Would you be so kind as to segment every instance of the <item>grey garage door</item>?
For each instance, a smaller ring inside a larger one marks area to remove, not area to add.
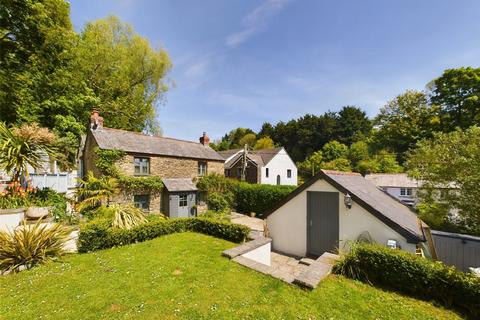
[[[307,192],[307,250],[309,255],[319,256],[325,252],[336,252],[338,248],[339,234],[339,192]]]

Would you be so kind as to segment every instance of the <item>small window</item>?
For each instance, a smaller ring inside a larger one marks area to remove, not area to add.
[[[179,196],[179,207],[186,207],[188,204],[187,198],[187,194],[183,194]]]
[[[287,178],[291,178],[292,177],[292,173],[291,169],[287,169]]]
[[[205,176],[207,173],[207,163],[205,162],[198,162],[198,175],[201,176]]]
[[[135,207],[145,210],[149,210],[149,201],[150,203],[149,195],[134,195],[134,203]]]
[[[242,174],[242,168],[237,168],[237,174],[238,178],[240,178]]]
[[[269,168],[266,168],[265,174],[267,179],[269,176]]]
[[[400,191],[400,195],[405,196],[406,194],[406,189],[405,188],[401,188]]]
[[[151,159],[145,158],[139,158],[135,157],[134,160],[134,171],[135,175],[147,175],[150,173],[150,169],[149,160]]]
[[[230,177],[230,169],[225,169],[225,175],[226,177]]]
[[[412,188],[407,188],[406,191],[407,196],[411,196],[412,194]]]

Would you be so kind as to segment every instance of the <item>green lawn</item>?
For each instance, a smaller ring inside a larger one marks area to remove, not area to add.
[[[184,233],[165,236],[151,241],[89,254],[73,255],[64,259],[63,263],[53,263],[15,275],[0,277],[0,319],[232,319],[440,319],[458,319],[456,313],[436,307],[431,304],[376,289],[367,285],[332,275],[315,290],[310,292],[247,269],[221,256],[222,251],[236,244],[199,234]]]

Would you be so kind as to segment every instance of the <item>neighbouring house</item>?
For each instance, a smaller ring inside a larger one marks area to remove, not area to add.
[[[322,170],[317,174],[294,191],[274,208],[266,214],[266,220],[269,233],[273,240],[272,245],[274,250],[299,257],[312,256],[319,256],[326,252],[335,252],[339,249],[348,248],[349,241],[368,240],[381,244],[402,249],[414,253],[420,248],[428,256],[430,251],[430,243],[426,243],[426,238],[424,234],[426,226],[409,208],[396,199],[379,189],[375,184],[356,173]]]
[[[406,173],[395,173],[391,174],[369,174],[365,175],[365,178],[373,183],[408,206],[414,207],[418,202],[418,191],[421,186],[421,182],[415,179],[408,177]]]
[[[197,142],[148,135],[136,132],[109,128],[103,126],[103,119],[96,110],[91,114],[91,127],[86,136],[80,159],[80,172],[84,175],[91,170],[97,177],[101,172],[94,166],[97,158],[96,149],[109,150],[119,150],[124,151],[126,155],[114,165],[125,175],[138,177],[157,176],[161,178],[164,186],[161,194],[146,193],[128,194],[124,193],[113,201],[124,203],[133,203],[138,207],[153,213],[163,213],[171,217],[188,217],[196,214],[196,206],[198,202],[197,188],[195,187],[194,180],[209,173],[223,174],[224,159],[209,146],[209,137],[204,133]]]
[[[247,165],[246,164],[245,181],[252,183],[278,185],[297,185],[297,167],[283,147],[278,148],[247,151],[246,157],[244,155],[244,149],[239,149],[220,151],[219,153],[225,160],[225,176],[230,178],[241,179],[243,166],[246,158]]]

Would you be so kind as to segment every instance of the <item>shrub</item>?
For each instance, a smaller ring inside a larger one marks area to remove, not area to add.
[[[245,240],[249,232],[249,228],[244,226],[221,221],[203,218],[181,218],[177,219],[156,220],[128,229],[120,229],[112,228],[110,220],[106,219],[96,220],[89,223],[81,227],[78,242],[78,252],[85,252],[94,251],[149,240],[161,236],[174,233],[190,231],[201,233],[224,239],[233,242],[241,242]]]
[[[239,212],[248,213],[255,212],[260,217],[277,204],[297,187],[295,186],[283,186],[269,185],[251,184],[244,182],[238,184],[235,194],[236,204],[236,208]]]
[[[352,278],[400,291],[406,294],[425,299],[433,299],[441,302],[447,306],[454,306],[464,308],[474,315],[480,315],[480,278],[470,274],[465,274],[452,267],[448,267],[440,262],[434,262],[400,250],[393,250],[378,245],[366,244],[356,244],[346,256],[335,265],[334,272]]]
[[[230,207],[234,207],[234,196],[238,183],[238,181],[231,179],[219,174],[211,174],[201,177],[197,183],[197,188],[201,191],[206,193],[209,195],[213,194],[213,193],[222,195],[228,202]]]
[[[29,269],[48,260],[54,259],[64,254],[64,248],[65,242],[69,240],[70,233],[73,232],[71,228],[58,224],[48,225],[38,222],[34,225],[26,225],[25,221],[21,226],[12,232],[0,231],[0,271],[4,272],[8,271],[17,272],[24,268]]]
[[[113,216],[112,227],[122,229],[130,229],[136,226],[138,226],[147,222],[144,212],[140,209],[132,205],[124,205],[114,204],[107,208],[113,212]]]
[[[208,209],[211,210],[219,212],[227,212],[230,207],[230,205],[228,201],[225,197],[218,193],[209,193],[207,197],[207,201]]]

